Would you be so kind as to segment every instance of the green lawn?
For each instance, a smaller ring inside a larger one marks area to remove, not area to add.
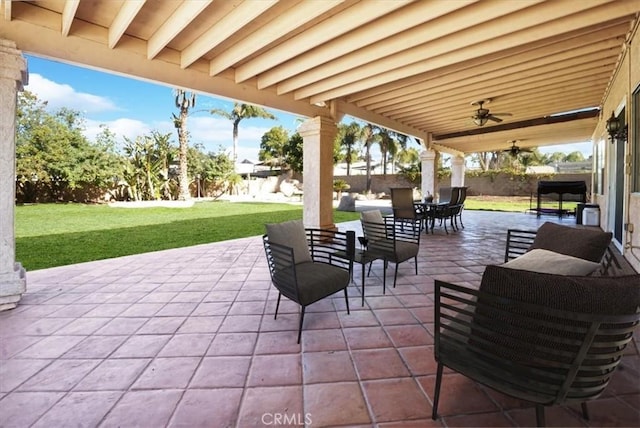
[[[277,203],[234,203],[218,201],[196,203],[192,208],[115,208],[104,205],[62,204],[45,204],[16,206],[16,258],[28,270],[32,270],[141,253],[259,235],[264,233],[264,224],[302,218],[302,206]],[[334,222],[341,222],[359,219],[359,213],[334,211]]]
[[[486,210],[495,211],[518,212],[525,212],[531,208],[536,208],[536,200],[530,201],[530,197],[506,197],[484,196],[469,196],[465,201],[465,210]],[[543,201],[541,205],[544,208],[558,208],[558,203],[554,201]],[[563,203],[563,209],[572,210],[576,208],[577,202],[567,201]]]
[[[161,250],[221,241],[264,234],[264,223],[273,223],[302,218],[302,206],[280,203],[236,202],[217,201],[213,202],[199,202],[190,208],[115,208],[104,205],[66,204],[43,204],[16,206],[16,258],[28,270],[33,270]],[[529,198],[468,197],[464,209],[524,212],[529,208]],[[359,219],[359,213],[334,211],[335,223]],[[576,203],[566,203],[564,208],[573,209]],[[550,208],[556,204],[545,204]]]

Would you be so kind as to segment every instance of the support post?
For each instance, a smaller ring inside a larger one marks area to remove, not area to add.
[[[437,167],[436,163],[437,157],[437,152],[432,149],[427,149],[420,152],[420,157],[422,170],[421,177],[421,191],[423,198],[427,197],[429,194],[435,197],[437,186]]]
[[[27,68],[26,61],[13,41],[0,40],[0,311],[11,309],[16,307],[22,295],[26,290],[26,273],[23,267],[15,259],[15,197],[16,175],[16,117],[17,93],[23,89],[23,85],[27,83]]]
[[[465,160],[463,156],[453,156],[451,160],[452,168],[451,166],[452,171],[451,178],[451,187],[464,187],[465,175]]]
[[[308,120],[301,125],[298,130],[303,139],[303,166],[304,172],[303,191],[303,221],[306,227],[336,229],[333,219],[333,150],[334,140],[337,133],[337,126],[332,119],[319,116]]]

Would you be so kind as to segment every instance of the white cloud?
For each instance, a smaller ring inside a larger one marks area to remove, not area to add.
[[[138,136],[144,135],[150,133],[152,129],[149,125],[139,120],[124,118],[120,118],[112,121],[102,122],[89,119],[85,121],[86,128],[84,134],[91,141],[95,141],[96,136],[101,132],[100,125],[104,124],[116,135],[116,139],[119,143],[123,143],[123,136],[133,140]]]
[[[189,117],[187,124],[191,136],[190,145],[201,144],[206,152],[217,152],[221,146],[231,156],[233,143],[232,132],[232,123],[228,120],[220,118],[202,116]],[[162,133],[170,133],[175,144],[177,144],[177,134],[173,124],[170,120],[150,123],[128,118],[121,118],[111,121],[97,121],[89,119],[85,120],[86,127],[85,135],[89,140],[94,141],[97,135],[101,132],[100,125],[106,125],[116,136],[117,141],[121,144],[124,136],[131,139],[144,135],[148,135],[151,131],[156,130]],[[260,143],[263,134],[271,128],[246,126],[239,129],[238,160],[248,159],[257,161]]]
[[[48,106],[53,109],[65,107],[85,113],[94,113],[118,110],[117,106],[108,98],[81,92],[77,92],[74,88],[69,85],[54,82],[34,73],[29,75],[29,83],[26,89],[31,92],[37,95],[40,100],[48,102]]]
[[[192,144],[202,144],[206,151],[212,151],[217,152],[219,147],[222,146],[228,149],[230,155],[232,151],[233,141],[232,123],[229,120],[221,118],[202,116],[190,117],[187,122]],[[242,126],[241,122],[238,134],[238,157],[241,161],[244,158],[257,159],[261,138],[271,127]]]

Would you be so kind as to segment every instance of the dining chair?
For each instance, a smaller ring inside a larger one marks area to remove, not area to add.
[[[325,229],[304,228],[301,220],[266,225],[267,232],[262,238],[272,283],[279,292],[274,317],[276,320],[282,295],[300,305],[301,309],[298,332],[298,344],[300,341],[306,307],[311,304],[340,291],[344,292],[345,302],[348,314],[350,314],[347,287],[351,281],[355,248],[355,231],[343,232]]]
[[[413,195],[413,188],[390,188],[393,216],[397,220],[418,221],[421,228],[424,225],[426,229],[426,216],[424,211],[419,204],[416,204]]]
[[[418,220],[402,219],[396,219],[392,217],[383,217],[374,213],[379,210],[371,210],[374,212],[361,212],[361,223],[364,236],[368,243],[367,244],[368,251],[383,260],[383,295],[386,291],[386,274],[388,263],[395,263],[393,288],[395,288],[397,280],[398,269],[398,265],[406,261],[414,259],[415,265],[415,273],[418,274],[417,257],[419,251],[420,235],[420,225]]]

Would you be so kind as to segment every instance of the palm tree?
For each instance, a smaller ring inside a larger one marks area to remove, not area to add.
[[[189,113],[189,109],[195,107],[196,97],[195,93],[188,94],[185,90],[179,89],[175,89],[175,106],[180,109],[180,115],[178,116],[174,113],[172,113],[174,125],[177,130],[179,139],[179,189],[178,200],[185,200],[190,199],[189,181],[188,174],[188,142],[187,119]]]
[[[273,114],[260,107],[254,105],[237,103],[236,101],[233,108],[230,112],[220,109],[214,109],[210,110],[210,114],[222,116],[232,121],[233,125],[233,158],[234,166],[237,161],[238,131],[239,124],[243,119],[254,118],[263,118],[275,120],[276,118]]]
[[[366,176],[366,193],[371,193],[371,157],[370,153],[371,145],[375,142],[380,141],[380,134],[381,128],[375,125],[368,123],[362,128],[362,138],[365,143]]]
[[[347,176],[350,176],[350,167],[353,160],[353,148],[356,143],[361,137],[362,133],[362,129],[358,123],[353,121],[349,124],[339,124],[338,129],[338,138],[340,142],[340,145],[346,148],[346,152],[345,161],[347,165]]]

